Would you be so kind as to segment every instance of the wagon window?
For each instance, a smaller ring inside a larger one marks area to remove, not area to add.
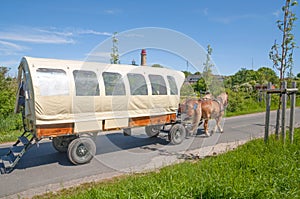
[[[36,72],[37,78],[37,82],[41,96],[54,96],[69,95],[69,82],[65,71],[61,69],[37,68]]]
[[[152,91],[152,95],[167,95],[166,83],[165,82],[162,76],[158,75],[149,75],[149,77],[151,84]]]
[[[170,88],[170,94],[173,95],[178,95],[178,90],[175,79],[173,76],[167,76],[168,81]]]
[[[130,87],[131,96],[132,95],[148,95],[147,85],[145,79],[143,75],[139,74],[132,73],[128,73],[127,76],[129,81]]]
[[[125,95],[125,87],[121,74],[117,73],[105,72],[102,74],[105,86],[105,94],[108,95]]]
[[[99,84],[97,78],[96,73],[92,71],[78,70],[74,70],[73,73],[75,84],[76,92],[76,96],[99,96]]]

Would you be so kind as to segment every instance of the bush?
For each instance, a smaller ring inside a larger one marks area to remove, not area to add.
[[[0,143],[12,141],[16,141],[17,137],[21,135],[20,134],[22,131],[23,126],[22,121],[21,115],[19,114],[17,115],[15,114],[11,114],[6,117],[0,117]]]
[[[0,132],[16,130],[22,130],[23,127],[21,115],[19,114],[11,114],[4,118],[0,118]]]

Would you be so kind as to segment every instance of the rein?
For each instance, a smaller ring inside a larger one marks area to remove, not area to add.
[[[223,99],[219,97],[217,98],[212,99],[212,100],[217,102],[219,104],[220,112],[220,113],[224,111],[225,111],[226,106],[224,105],[223,100]]]

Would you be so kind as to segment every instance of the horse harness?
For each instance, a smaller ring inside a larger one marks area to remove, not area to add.
[[[211,98],[204,98],[200,100],[202,101],[211,100],[217,102],[219,104],[220,112],[220,113],[224,111],[225,111],[225,106],[222,101],[223,100],[221,100],[217,98],[209,99]],[[193,108],[193,110],[196,110],[198,107],[198,103],[194,103]]]

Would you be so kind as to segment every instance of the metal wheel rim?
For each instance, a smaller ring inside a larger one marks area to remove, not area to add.
[[[179,129],[175,129],[177,130],[174,132],[174,139],[175,141],[179,141],[182,139],[180,139],[182,136],[182,134],[180,130]]]
[[[80,144],[77,148],[76,150],[76,154],[80,157],[83,157],[87,155],[88,151],[88,150],[84,144]]]

